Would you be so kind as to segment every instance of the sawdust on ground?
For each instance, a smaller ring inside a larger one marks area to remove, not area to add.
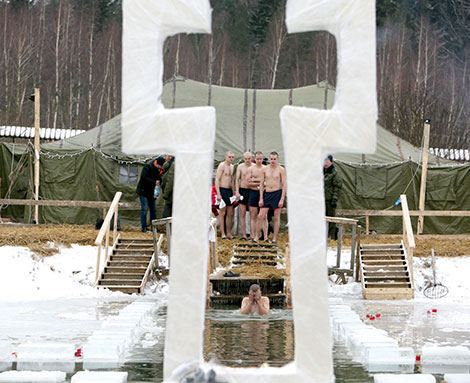
[[[30,248],[34,252],[44,256],[53,255],[59,251],[58,246],[68,246],[72,244],[87,245],[93,245],[99,231],[91,225],[48,225],[24,226],[9,224],[0,225],[0,246],[22,246]],[[456,239],[422,239],[415,236],[416,247],[413,254],[418,257],[429,257],[433,247],[437,256],[451,257],[470,256],[470,240]],[[238,239],[224,240],[217,238],[217,252],[219,263],[224,267],[229,267],[234,244],[240,241]],[[124,226],[120,232],[122,237],[139,238],[152,238],[151,234],[142,233],[138,227]],[[372,243],[399,243],[401,239],[400,235],[394,238],[375,236],[377,237],[363,237],[360,242],[365,244]],[[278,239],[278,246],[281,252],[285,253],[288,237],[287,233],[280,233]],[[343,248],[351,247],[351,238],[345,237],[343,241]],[[285,272],[283,269],[265,271],[270,275]],[[328,240],[328,246],[336,246],[336,241]],[[162,248],[166,249],[166,240]],[[258,272],[256,269],[251,271]]]

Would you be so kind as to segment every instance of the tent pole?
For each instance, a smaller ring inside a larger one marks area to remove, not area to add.
[[[40,89],[35,87],[34,94],[34,104],[35,118],[34,122],[35,126],[35,135],[34,144],[35,148],[34,165],[34,184],[35,186],[34,199],[37,200],[39,199],[39,178],[40,164],[39,160],[40,152]],[[34,220],[35,224],[39,224],[39,205],[36,205],[34,209]]]
[[[420,212],[424,211],[425,207],[426,187],[427,173],[428,161],[429,149],[430,127],[430,120],[426,118],[424,126],[424,138],[423,149],[422,172],[421,183],[420,187],[419,208]],[[424,225],[424,216],[419,214],[417,229],[417,235],[422,234]]]

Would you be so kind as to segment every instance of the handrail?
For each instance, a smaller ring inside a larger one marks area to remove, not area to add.
[[[160,234],[159,238],[157,242],[156,250],[153,253],[150,261],[148,265],[140,286],[139,289],[141,293],[142,293],[145,286],[150,276],[151,272],[155,270],[158,266],[158,256],[163,240],[163,234]]]
[[[106,264],[108,257],[109,238],[110,226],[111,220],[114,214],[113,241],[113,247],[114,249],[117,239],[117,231],[118,213],[119,201],[122,195],[122,192],[116,192],[110,207],[95,241],[95,243],[98,247],[97,261],[95,281],[95,286],[98,282],[101,269],[100,267],[100,263],[102,244],[104,238],[106,235],[105,250],[105,260],[104,264]]]
[[[360,231],[360,227],[358,224],[358,220],[354,219],[346,218],[332,217],[326,216],[326,222],[336,223],[339,225],[337,247],[337,258],[336,267],[329,267],[329,273],[339,272],[344,273],[345,269],[340,269],[341,261],[342,248],[343,230],[343,225],[348,225],[352,226],[351,232],[352,240],[351,246],[350,267],[349,273],[354,277],[354,272],[355,264],[357,253],[358,246],[357,245],[358,241],[360,244],[360,236],[357,237],[358,227]],[[356,269],[358,266],[356,263]]]
[[[413,288],[414,286],[414,282],[413,259],[413,252],[415,247],[415,243],[411,220],[408,207],[406,195],[402,195],[400,196],[403,215],[403,243],[405,247],[407,254],[407,258],[410,269],[411,277],[411,282]]]

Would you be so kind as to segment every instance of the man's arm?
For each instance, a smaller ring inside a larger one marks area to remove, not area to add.
[[[222,172],[222,167],[223,163],[220,163],[217,169],[215,180],[215,184],[217,195],[217,200],[219,201],[221,200],[220,187],[220,179],[222,176],[223,170]]]
[[[259,201],[259,207],[263,207],[264,203],[263,198],[264,187],[265,177],[265,169],[262,169],[260,178],[259,191],[260,196]]]
[[[243,165],[241,164],[237,166],[236,176],[235,181],[235,194],[238,200],[240,198],[239,187],[239,186],[241,175],[240,167]]]
[[[270,314],[269,313],[270,307],[270,302],[268,297],[262,297],[259,302],[258,304],[259,308],[259,314],[264,315]]]
[[[243,298],[241,306],[241,314],[249,314],[252,305],[251,301],[248,297],[244,297],[246,298]]]
[[[284,205],[284,201],[285,199],[287,182],[286,181],[286,173],[284,168],[282,167],[280,167],[280,174],[282,189],[281,199],[280,200],[278,206],[282,208]]]

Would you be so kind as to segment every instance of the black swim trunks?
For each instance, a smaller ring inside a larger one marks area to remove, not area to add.
[[[243,196],[243,199],[240,198],[239,204],[248,205],[249,201],[249,198],[251,189],[245,188],[241,188],[240,186],[239,191],[239,193],[242,198]]]
[[[282,194],[282,190],[281,189],[276,191],[271,192],[267,192],[265,191],[263,195],[263,208],[267,208],[278,209],[279,207],[279,202],[281,198]]]
[[[220,191],[221,197],[224,201],[227,206],[233,205],[232,204],[230,201],[230,197],[234,196],[233,195],[233,193],[232,189],[219,187]]]
[[[250,192],[248,201],[248,205],[251,207],[259,207],[259,199],[260,193],[259,195],[259,190],[255,190],[251,189]]]

